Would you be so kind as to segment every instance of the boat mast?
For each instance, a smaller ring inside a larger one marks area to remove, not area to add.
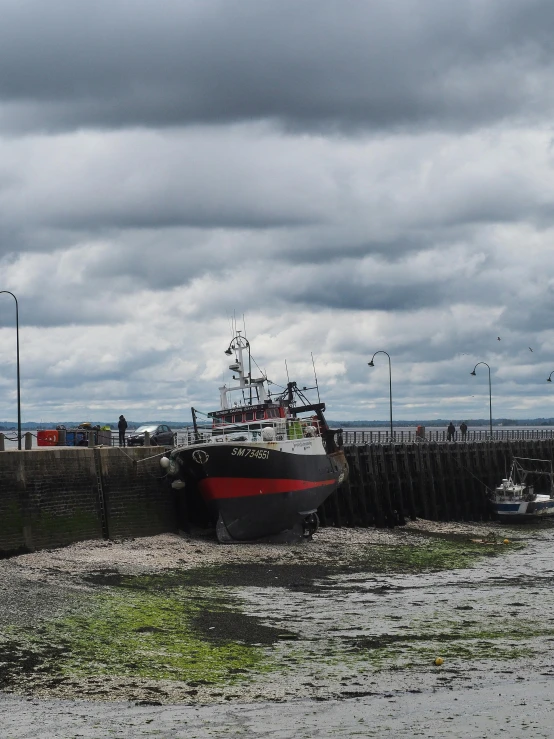
[[[194,407],[191,407],[191,412],[192,416],[193,426],[195,436],[195,440],[198,441],[199,437],[197,421],[196,410]]]
[[[311,352],[311,356],[314,374],[314,376],[316,388],[318,399],[318,403],[321,403],[319,390],[317,377],[316,373],[314,357],[313,356],[313,352]]]
[[[230,389],[242,389],[244,398],[244,389],[248,386],[249,405],[252,405],[252,383],[251,360],[251,353],[250,344],[246,337],[241,335],[241,331],[237,330],[236,334],[225,352],[228,356],[232,356],[233,352],[236,354],[235,362],[229,365],[229,369],[238,373],[238,378],[239,384],[233,388],[227,388],[225,385],[220,389],[223,408],[230,407],[227,402],[227,394]],[[244,365],[243,350],[248,349],[248,375],[246,376],[244,372]]]

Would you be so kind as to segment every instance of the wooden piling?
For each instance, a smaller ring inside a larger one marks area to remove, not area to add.
[[[543,434],[536,434],[534,439],[511,438],[507,433],[505,439],[462,442],[414,442],[402,444],[367,444],[346,446],[345,452],[350,468],[350,477],[325,503],[321,511],[322,523],[338,526],[366,526],[389,527],[404,523],[406,517],[448,521],[491,520],[492,514],[489,499],[490,492],[506,475],[514,456],[554,461],[554,439]]]
[[[411,519],[414,520],[417,518],[417,511],[415,497],[413,473],[414,465],[414,456],[413,445],[404,444],[402,453],[404,460],[404,474],[408,493],[406,506]]]
[[[357,447],[356,451],[357,461],[357,466],[360,478],[360,485],[357,503],[359,525],[365,526],[369,526],[373,524],[373,519],[368,506],[369,499],[371,495],[367,465],[365,457],[361,451],[368,447]]]

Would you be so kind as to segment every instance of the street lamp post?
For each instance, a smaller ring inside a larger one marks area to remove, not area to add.
[[[476,367],[480,364],[486,365],[488,369],[489,379],[489,413],[490,435],[490,439],[492,440],[493,433],[492,430],[492,403],[491,380],[491,373],[490,366],[486,362],[482,361],[476,364],[473,371],[469,374],[476,376]]]
[[[375,352],[371,360],[367,365],[374,368],[374,358],[377,354],[381,353],[385,354],[388,358],[389,368],[389,395],[390,417],[390,438],[392,444],[393,438],[393,425],[392,402],[392,383],[391,360],[390,355],[386,351],[380,350]]]
[[[16,297],[12,292],[5,290],[1,290],[0,294],[5,293],[10,295],[14,298],[16,309],[16,353],[17,375],[17,400],[18,422],[18,450],[21,450],[22,435],[21,422],[21,404],[20,381],[20,370],[19,347],[19,330],[18,307],[18,302]]]

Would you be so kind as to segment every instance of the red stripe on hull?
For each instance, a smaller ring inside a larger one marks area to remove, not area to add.
[[[336,484],[336,479],[332,479],[321,481],[312,481],[288,479],[256,478],[215,477],[202,479],[199,483],[202,494],[207,500],[214,500],[284,493],[307,490]]]

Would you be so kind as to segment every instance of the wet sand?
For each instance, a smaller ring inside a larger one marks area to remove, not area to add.
[[[554,528],[435,524],[419,521],[400,531],[326,530],[313,542],[293,547],[222,547],[205,538],[162,537],[115,543],[89,542],[58,550],[27,555],[0,562],[0,679],[0,728],[2,737],[181,737],[235,736],[278,737],[374,736],[488,737],[501,732],[510,737],[554,736],[552,709],[554,630]],[[87,622],[99,599],[109,603],[110,630],[118,630],[130,611],[140,617],[124,637],[136,649],[130,665],[128,646],[98,630],[98,621]],[[196,609],[186,613],[193,641],[174,643],[164,629],[176,606],[193,602]],[[93,659],[71,629],[77,624],[87,639],[98,639]],[[196,650],[208,645],[195,664],[196,651],[186,652],[186,663],[172,661],[171,650]],[[167,611],[152,621],[152,593]],[[203,670],[205,659],[212,660],[211,672],[191,680],[192,670]]]
[[[68,739],[75,736],[84,739],[137,739],[141,737],[162,737],[166,739],[206,739],[216,737],[243,737],[281,739],[311,739],[316,737],[415,737],[473,739],[501,736],[517,739],[527,737],[550,739],[554,734],[553,681],[540,678],[525,682],[508,682],[500,686],[430,691],[416,694],[385,695],[322,703],[299,701],[284,705],[271,703],[224,706],[175,706],[149,707],[108,703],[101,704],[79,701],[28,701],[0,694],[0,704],[2,735],[5,739]]]

